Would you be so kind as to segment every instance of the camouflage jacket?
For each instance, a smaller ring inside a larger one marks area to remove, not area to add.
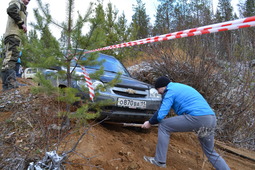
[[[5,37],[9,35],[15,35],[20,36],[23,31],[22,26],[23,24],[27,25],[27,17],[26,6],[23,2],[22,0],[11,0],[10,4],[9,2],[9,6],[7,9],[8,18],[5,35],[3,36]]]

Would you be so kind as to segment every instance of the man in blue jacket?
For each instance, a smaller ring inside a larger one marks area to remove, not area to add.
[[[197,132],[199,141],[200,141],[203,151],[213,166],[218,170],[228,170],[230,169],[223,158],[214,150],[214,130],[216,126],[216,119],[214,111],[210,107],[206,100],[204,98],[198,91],[191,87],[180,83],[172,82],[166,77],[162,76],[157,79],[155,83],[155,87],[160,95],[162,93],[162,100],[161,104],[159,108],[150,119],[149,121],[145,121],[141,128],[149,129],[153,124],[159,124],[158,131],[158,141],[157,143],[155,157],[144,156],[145,160],[150,163],[160,167],[166,167],[166,163],[168,147],[171,133],[178,132]],[[169,113],[170,109],[173,109],[178,116],[176,116],[164,119]]]

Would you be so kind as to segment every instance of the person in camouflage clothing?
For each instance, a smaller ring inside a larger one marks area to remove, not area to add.
[[[3,90],[7,90],[18,87],[18,85],[16,81],[16,74],[15,69],[18,58],[20,53],[19,48],[21,45],[21,34],[23,34],[27,32],[27,13],[26,11],[27,7],[25,7],[29,4],[30,0],[11,0],[7,9],[8,19],[6,29],[6,31],[4,35],[5,55],[3,60],[1,72],[2,78],[2,84]]]

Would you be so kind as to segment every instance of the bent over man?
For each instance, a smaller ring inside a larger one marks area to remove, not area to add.
[[[3,60],[1,73],[2,77],[2,84],[3,90],[7,90],[18,87],[16,80],[16,74],[15,70],[16,64],[17,61],[19,56],[19,52],[18,47],[22,46],[21,45],[21,38],[20,40],[21,34],[28,32],[27,31],[27,14],[26,10],[30,0],[11,0],[7,9],[8,19],[6,29],[4,36],[5,52],[5,56]]]
[[[216,125],[216,119],[215,114],[207,102],[204,98],[198,91],[191,87],[180,83],[172,82],[166,77],[159,77],[155,83],[155,87],[160,95],[162,93],[162,102],[158,110],[152,117],[149,121],[145,121],[141,128],[150,128],[152,124],[156,124],[159,123],[158,132],[158,141],[157,143],[155,157],[144,156],[145,160],[150,163],[160,167],[166,167],[166,163],[168,147],[171,133],[178,132],[198,132],[198,138],[202,147],[203,151],[213,166],[218,170],[228,170],[230,169],[223,158],[215,151],[214,146],[214,132]],[[179,116],[176,116],[164,119],[169,112],[171,108]]]

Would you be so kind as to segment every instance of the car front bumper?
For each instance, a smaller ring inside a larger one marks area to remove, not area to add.
[[[99,97],[95,100],[98,101],[109,100],[113,101],[113,104],[102,108],[101,116],[98,118],[101,119],[108,118],[106,119],[111,121],[126,122],[143,122],[150,119],[158,108],[161,102],[161,100],[142,99],[140,98],[139,98],[135,100],[145,101],[146,103],[146,108],[142,109],[133,108],[125,107],[121,107],[117,105],[118,96],[113,97],[105,96],[97,96]],[[127,98],[128,99],[132,100],[133,99]],[[123,96],[120,97],[123,98]]]

